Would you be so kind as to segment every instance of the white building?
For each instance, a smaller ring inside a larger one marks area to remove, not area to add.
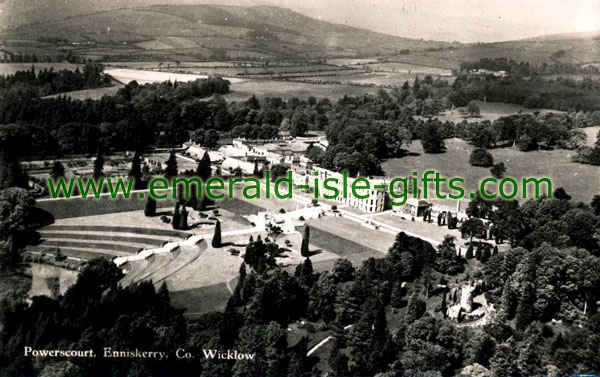
[[[308,183],[314,191],[314,187],[315,178],[318,178],[319,185],[319,189],[323,189],[322,187],[323,183],[326,178],[337,178],[337,183],[330,185],[336,187],[339,191],[339,195],[334,199],[343,204],[371,213],[380,212],[385,210],[388,196],[386,190],[381,188],[374,187],[382,185],[388,186],[384,179],[371,179],[364,177],[368,179],[370,188],[366,189],[356,190],[359,196],[368,196],[364,199],[355,197],[352,193],[352,188],[353,182],[358,178],[347,177],[345,190],[344,187],[344,177],[341,173],[335,172],[317,166],[312,168],[313,174],[307,177]]]

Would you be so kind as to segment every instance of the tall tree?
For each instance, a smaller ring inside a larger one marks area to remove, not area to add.
[[[105,160],[101,152],[98,152],[96,157],[94,161],[93,162],[93,177],[95,180],[99,180],[100,178],[104,176],[104,170],[103,172]]]
[[[150,195],[148,195],[145,206],[144,211],[144,215],[147,217],[152,217],[156,215],[156,210],[157,204],[155,199]]]
[[[310,237],[310,229],[308,225],[306,225],[304,231],[303,237],[301,245],[301,255],[304,257],[309,257],[310,255],[309,247]]]
[[[52,168],[50,172],[50,175],[53,180],[56,181],[60,178],[64,178],[65,176],[65,169],[61,162],[57,160],[58,161],[54,161]]]
[[[301,110],[297,110],[292,117],[291,121],[290,134],[295,137],[298,136],[303,136],[308,130],[308,126],[311,119],[307,116],[305,112]]]
[[[399,308],[402,304],[402,299],[404,295],[404,290],[402,287],[402,283],[399,279],[393,284],[392,288],[391,297],[391,305],[396,308]]]
[[[207,151],[205,151],[204,155],[198,163],[198,165],[196,169],[196,175],[204,182],[205,182],[210,178],[212,174],[210,157]]]
[[[433,122],[427,121],[421,133],[421,142],[423,149],[426,153],[441,153],[445,152],[446,148],[443,136],[440,131],[440,127]]]
[[[417,294],[413,292],[409,298],[406,311],[405,318],[408,324],[412,323],[418,319],[422,317],[426,310],[426,304],[424,301],[420,300]]]
[[[183,205],[180,212],[179,229],[186,230],[188,229],[188,213],[186,209],[185,205]]]
[[[530,282],[525,282],[522,288],[521,296],[519,298],[518,305],[516,310],[515,325],[516,329],[520,331],[524,331],[534,319],[535,290],[534,285]]]
[[[172,216],[172,220],[171,224],[173,229],[178,229],[180,224],[180,216],[179,207],[180,207],[179,203],[176,203],[174,209],[173,215]]]
[[[232,295],[233,300],[236,305],[243,303],[246,298],[242,294],[247,274],[246,267],[246,263],[242,262],[239,269],[237,285]]]
[[[297,266],[295,272],[295,276],[301,284],[307,287],[311,287],[314,281],[314,273],[312,264],[311,259],[307,257],[303,262],[303,263]]]
[[[165,179],[170,180],[178,175],[178,167],[177,162],[176,155],[174,150],[171,150],[169,157],[166,163],[166,167],[164,173]]]
[[[135,189],[141,189],[143,186],[142,175],[141,160],[140,156],[138,152],[135,152],[135,153],[132,160],[131,168],[128,175],[130,179],[134,179],[134,185]]]
[[[219,220],[216,221],[213,237],[212,240],[212,247],[216,248],[220,248],[222,246],[221,229],[221,225]]]

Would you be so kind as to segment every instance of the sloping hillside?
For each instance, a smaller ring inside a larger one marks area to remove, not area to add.
[[[275,7],[248,7],[205,5],[160,5],[134,8],[103,11],[47,22],[30,24],[4,30],[0,36],[11,47],[10,41],[47,41],[50,37],[64,40],[59,47],[63,49],[76,49],[80,53],[99,56],[120,55],[147,59],[169,55],[174,59],[178,57],[207,57],[222,58],[226,55],[233,58],[245,57],[284,58],[288,59],[348,56],[367,56],[389,54],[405,49],[416,51],[449,45],[441,42],[427,42],[390,36],[352,27],[319,21],[286,9]],[[52,45],[39,47],[52,49]]]

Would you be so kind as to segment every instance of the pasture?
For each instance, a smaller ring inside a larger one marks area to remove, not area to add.
[[[233,83],[230,87],[231,91],[223,97],[230,101],[243,101],[254,95],[260,98],[271,97],[280,97],[285,100],[295,97],[300,98],[307,98],[311,96],[317,98],[328,98],[336,101],[344,96],[360,96],[366,94],[375,94],[379,88],[362,86],[335,84],[319,84],[287,81],[265,80],[244,80],[246,81]]]
[[[575,163],[570,160],[576,152],[568,150],[545,150],[522,152],[515,148],[509,148],[489,149],[494,158],[494,163],[503,162],[507,169],[506,176],[515,178],[519,182],[526,177],[549,177],[552,181],[552,191],[559,187],[563,187],[575,200],[589,203],[593,196],[600,192],[597,186],[600,173],[600,167]],[[413,171],[418,171],[420,176],[425,170],[436,170],[446,178],[461,177],[466,181],[464,185],[466,193],[474,192],[478,189],[481,179],[491,176],[488,168],[471,166],[468,161],[474,147],[462,139],[447,139],[446,143],[447,151],[441,154],[424,154],[420,141],[415,141],[406,148],[408,155],[402,158],[394,158],[383,162],[382,167],[386,174],[391,177],[411,175]],[[456,201],[449,199],[443,201],[447,206],[456,207]],[[433,185],[429,192],[429,197],[434,197]],[[467,197],[461,204],[463,209],[468,201]],[[522,198],[521,190],[516,198]],[[528,197],[533,198],[532,193],[528,192]],[[443,202],[438,199],[433,202]],[[542,192],[546,187],[542,186]]]
[[[309,81],[317,83],[330,84],[335,83],[356,85],[391,86],[401,87],[407,80],[410,84],[416,79],[414,78],[425,76],[418,73],[382,71],[377,71],[375,72],[367,72],[336,75],[302,77],[302,81]],[[452,84],[454,80],[454,77],[439,76],[440,78],[445,80]]]

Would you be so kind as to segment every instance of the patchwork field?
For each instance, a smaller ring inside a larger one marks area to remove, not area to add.
[[[549,177],[552,181],[552,190],[562,187],[576,200],[588,202],[600,191],[597,187],[600,167],[575,163],[570,160],[576,151],[560,150],[522,152],[514,148],[499,148],[490,150],[495,163],[504,162],[507,169],[506,176],[513,177],[519,181],[525,177]],[[466,192],[474,192],[478,188],[480,180],[490,176],[489,168],[473,167],[468,162],[473,146],[460,139],[446,139],[447,152],[443,154],[425,154],[419,141],[414,142],[406,148],[412,155],[397,159],[389,159],[381,165],[388,176],[407,176],[416,170],[421,173],[427,169],[434,169],[446,177],[464,177]],[[446,200],[446,204],[455,208],[457,202],[453,200]],[[428,195],[434,196],[433,186]],[[463,199],[463,208],[468,201]],[[522,191],[517,197],[522,197]]]

